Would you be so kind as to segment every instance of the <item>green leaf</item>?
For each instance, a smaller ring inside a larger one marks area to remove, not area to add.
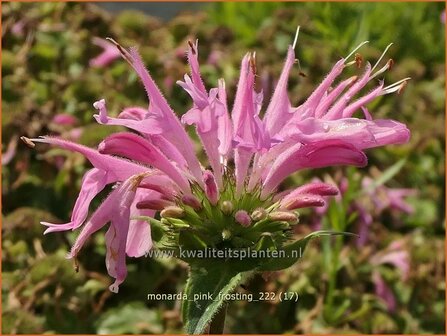
[[[182,303],[182,315],[186,333],[191,334],[202,334],[218,311],[223,308],[225,301],[225,296],[232,293],[234,289],[250,276],[253,272],[240,272],[233,261],[224,261],[218,262],[213,260],[196,263],[191,265],[189,277],[184,292],[188,298]]]
[[[363,192],[366,193],[373,191],[373,190],[389,181],[392,178],[402,169],[406,162],[406,158],[403,158],[387,169],[383,172],[381,176],[372,183],[366,188],[365,188]]]
[[[304,238],[296,241],[278,250],[278,256],[282,256],[281,257],[270,260],[265,263],[261,264],[257,269],[259,271],[275,271],[284,269],[290,267],[300,259],[308,243],[311,239],[323,236],[340,235],[344,235],[357,236],[352,233],[346,232],[328,231],[324,230],[322,231],[316,231],[308,235]]]
[[[141,302],[129,302],[124,305],[110,309],[103,314],[101,316],[97,322],[97,334],[140,334],[144,333],[157,334],[162,333],[163,329],[163,324],[161,314],[160,312],[154,309],[149,309]]]

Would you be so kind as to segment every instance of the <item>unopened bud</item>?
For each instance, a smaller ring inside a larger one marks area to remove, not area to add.
[[[290,198],[284,199],[281,203],[281,208],[283,209],[290,210],[309,207],[321,207],[325,205],[325,201],[322,197],[317,195],[303,194],[304,195],[299,195],[294,198]]]
[[[203,178],[205,185],[205,192],[207,196],[207,197],[212,205],[216,205],[218,201],[219,196],[218,193],[218,189],[214,176],[210,171],[206,170],[203,174]]]
[[[163,195],[163,197],[169,200],[174,200],[176,196],[176,191],[175,193],[174,189],[164,185],[159,185],[152,183],[148,183],[143,181],[143,183],[141,183],[139,187],[142,188],[153,190]]]
[[[182,198],[182,202],[195,210],[200,210],[202,209],[202,205],[201,203],[195,196],[191,195],[184,195]]]
[[[161,211],[160,216],[163,218],[181,218],[185,215],[185,211],[181,208],[176,206],[168,206],[163,210]]]
[[[240,210],[236,212],[235,216],[235,220],[240,224],[245,227],[248,227],[251,223],[251,219],[247,212],[244,210]]]
[[[224,229],[222,232],[222,238],[223,240],[227,240],[231,238],[232,234],[230,233],[232,232],[227,229]]]
[[[277,211],[269,214],[269,219],[273,221],[283,221],[287,222],[291,224],[295,224],[298,223],[298,217],[295,213],[291,212],[283,211]]]
[[[221,207],[221,211],[226,215],[230,215],[233,211],[234,208],[232,202],[230,201],[223,201]]]
[[[251,219],[254,221],[259,221],[265,218],[266,218],[267,214],[266,210],[262,208],[258,208],[254,210],[251,215]]]

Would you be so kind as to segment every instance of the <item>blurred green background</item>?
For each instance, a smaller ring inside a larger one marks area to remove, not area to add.
[[[203,75],[208,86],[216,86],[218,78],[224,77],[232,100],[241,57],[248,51],[256,51],[260,80],[268,98],[281,70],[287,47],[291,43],[297,25],[301,26],[297,53],[305,78],[294,71],[289,82],[291,99],[295,106],[303,101],[339,58],[345,56],[362,40],[371,42],[360,50],[364,58],[374,63],[388,44],[394,42],[386,57],[394,58],[395,66],[385,77],[388,84],[405,77],[413,78],[400,95],[384,96],[368,107],[375,118],[391,118],[407,123],[413,135],[409,144],[378,149],[369,152],[369,167],[362,169],[330,169],[301,173],[286,183],[297,184],[319,177],[332,176],[337,183],[345,176],[354,190],[362,190],[361,180],[366,176],[381,180],[388,188],[413,188],[418,193],[407,200],[414,209],[412,215],[389,208],[378,212],[370,196],[353,192],[347,194],[343,203],[330,203],[328,217],[321,219],[313,211],[304,212],[296,231],[298,235],[309,233],[315,220],[321,220],[325,226],[355,231],[359,221],[358,204],[370,210],[373,222],[368,228],[368,242],[359,246],[351,239],[314,242],[299,263],[285,271],[257,276],[241,291],[254,293],[291,291],[299,293],[299,302],[232,302],[228,310],[227,333],[445,333],[445,191],[445,122],[445,25],[441,17],[445,4],[437,3],[241,3],[190,4],[191,10],[164,20],[149,14],[171,16],[163,11],[165,4],[138,4],[146,11],[127,10],[111,13],[92,3],[26,3],[2,3],[2,201],[2,333],[179,333],[182,329],[179,312],[180,302],[147,301],[147,293],[175,293],[183,289],[187,273],[187,266],[174,259],[127,258],[129,274],[118,295],[110,293],[107,288],[110,283],[104,264],[104,237],[100,234],[87,244],[80,256],[80,272],[76,273],[65,256],[77,232],[44,235],[40,220],[62,222],[68,219],[79,189],[81,177],[89,166],[80,156],[44,146],[31,150],[18,141],[18,137],[58,134],[92,147],[115,129],[94,123],[92,103],[101,98],[107,98],[110,114],[117,114],[123,107],[147,104],[145,92],[126,62],[118,59],[103,67],[91,67],[88,62],[102,51],[92,43],[92,37],[112,37],[125,46],[138,45],[151,73],[178,114],[186,112],[190,102],[186,94],[175,83],[188,70],[184,56],[188,40],[198,38]],[[76,117],[75,124],[63,125],[53,118],[61,112]],[[377,280],[378,273],[386,286],[380,289]],[[360,70],[351,67],[347,75],[358,74]],[[395,262],[382,261],[392,254]],[[404,267],[409,268],[407,276],[401,276]]]

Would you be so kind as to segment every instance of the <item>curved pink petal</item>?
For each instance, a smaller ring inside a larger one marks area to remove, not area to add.
[[[356,94],[369,82],[371,73],[371,67],[370,63],[367,63],[365,71],[361,78],[352,85],[337,101],[322,118],[328,120],[330,120],[342,118],[344,110],[349,102],[353,97]]]
[[[385,302],[389,311],[394,312],[396,308],[396,300],[394,295],[392,291],[385,281],[384,281],[382,277],[378,271],[374,271],[373,274],[373,282],[375,286],[375,291],[376,295],[383,299]]]
[[[111,122],[111,124],[116,124],[136,130],[146,136],[166,157],[175,162],[183,169],[187,171],[188,167],[187,162],[177,147],[174,145],[162,135],[156,133],[161,133],[157,125],[151,117],[147,109],[139,107],[132,107],[126,108],[119,114],[118,118],[108,118],[104,100],[96,102],[98,109],[99,107],[100,114],[94,116],[98,122],[103,124],[101,121],[101,112],[106,123]],[[129,119],[127,121],[119,119]]]
[[[151,165],[163,172],[173,180],[185,193],[190,192],[190,186],[188,181],[182,173],[153,145],[145,139],[135,134],[126,132],[112,134],[102,141],[98,147],[99,153],[121,155],[134,160]]]
[[[60,231],[73,230],[82,225],[87,217],[89,206],[94,197],[100,193],[108,183],[117,182],[108,180],[106,171],[94,168],[85,173],[83,178],[80,192],[75,203],[71,217],[71,221],[65,224],[55,224],[44,222],[40,223],[48,227],[43,234]]]
[[[76,117],[72,115],[68,114],[66,114],[60,113],[62,114],[58,114],[53,117],[52,122],[59,125],[70,126],[75,125],[78,121]]]
[[[410,138],[410,132],[406,125],[402,123],[393,120],[385,119],[379,119],[373,121],[369,128],[374,135],[374,143],[367,144],[364,148],[369,148],[392,144],[403,144],[408,142]]]
[[[287,91],[287,86],[289,75],[295,61],[295,54],[292,46],[289,46],[286,60],[281,74],[270,102],[268,106],[263,120],[270,135],[272,137],[278,133],[283,127],[291,116],[291,105]]]
[[[132,219],[132,218],[141,216],[152,217],[155,215],[155,210],[139,209],[135,206],[140,202],[149,199],[160,199],[161,195],[158,193],[150,190],[138,189],[130,209],[130,214],[131,220],[130,220],[128,236],[127,235],[126,252],[129,257],[140,257],[148,253],[153,245],[152,241],[150,224],[146,220]]]
[[[131,176],[139,174],[144,172],[151,171],[151,169],[147,167],[122,159],[108,155],[101,154],[97,151],[91,148],[71,142],[70,141],[52,137],[42,137],[38,138],[32,139],[30,141],[52,144],[68,150],[78,152],[84,155],[92,164],[96,168],[108,172],[108,177],[110,180],[121,181],[125,180]]]
[[[299,121],[311,117],[315,116],[315,111],[318,105],[334,81],[342,72],[345,66],[345,59],[340,59],[334,66],[326,77],[317,87],[305,102],[300,106],[296,110],[289,122]]]
[[[145,67],[140,56],[135,48],[131,48],[125,56],[137,73],[142,81],[147,93],[150,103],[149,108],[149,112],[154,119],[158,124],[158,128],[162,130],[163,136],[167,139],[179,149],[188,163],[189,168],[192,174],[200,185],[202,185],[202,170],[199,162],[195,154],[192,142],[179,120],[163,96]]]
[[[139,120],[123,118],[115,118],[109,117],[107,112],[105,100],[101,99],[93,104],[94,108],[98,110],[99,114],[94,115],[95,120],[100,124],[107,125],[124,126],[128,128],[132,129],[144,134],[163,134],[163,129],[155,117],[149,117],[145,119]]]
[[[249,70],[249,65],[250,55],[248,52],[243,58],[241,64],[240,75],[238,83],[235,97],[233,107],[231,114],[231,118],[233,122],[233,127],[235,130],[238,124],[239,126],[239,120],[242,112],[242,108],[244,103],[247,84],[247,78]]]
[[[217,99],[218,89],[211,89],[208,93],[202,81],[199,69],[198,56],[198,40],[195,44],[189,43],[188,56],[188,60],[190,64],[192,80],[188,75],[184,75],[184,82],[178,81],[177,83],[188,92],[193,100],[194,107],[182,116],[182,122],[191,125],[196,125],[197,132],[201,140],[209,161],[214,173],[218,185],[222,187],[222,169],[219,150],[219,139],[218,132],[219,124],[218,120],[225,112],[225,106]]]
[[[144,176],[141,174],[136,176],[132,176],[125,181],[115,189],[111,193],[94,213],[85,225],[76,240],[68,257],[71,258],[76,257],[83,245],[90,236],[111,221],[111,225],[106,234],[106,244],[107,248],[106,259],[106,263],[109,274],[116,279],[115,283],[109,287],[111,291],[118,292],[118,287],[124,280],[127,274],[125,262],[125,253],[128,229],[130,217],[130,207],[134,199],[138,185]]]
[[[188,165],[184,157],[178,148],[163,136],[161,135],[150,135],[149,138],[153,144],[155,146],[160,149],[161,152],[168,158],[174,162],[176,162],[179,168],[186,172],[188,169]]]
[[[121,113],[118,116],[118,118],[123,119],[142,120],[146,118],[149,111],[145,108],[139,107],[129,107],[124,109],[123,109]]]
[[[17,142],[17,137],[15,136],[9,141],[6,152],[2,153],[1,156],[1,164],[3,165],[7,165],[14,158],[16,154]]]
[[[396,209],[405,213],[410,214],[414,213],[414,209],[413,206],[406,202],[404,198],[409,196],[413,196],[417,194],[416,190],[414,189],[403,189],[387,188],[387,194],[389,201],[391,209],[392,208]]]
[[[336,140],[327,140],[306,145],[298,144],[290,148],[279,156],[271,168],[263,183],[262,197],[264,197],[271,193],[284,179],[294,172],[306,168],[319,168],[337,165],[343,165],[366,166],[367,160],[365,154],[352,145]]]
[[[352,77],[345,80],[340,83],[323,98],[318,104],[315,111],[315,117],[317,118],[321,118],[328,110],[328,109],[346,88],[351,85],[357,80],[357,76]]]
[[[190,66],[191,72],[191,76],[194,83],[198,90],[204,93],[206,93],[206,89],[203,83],[200,72],[199,68],[198,55],[198,40],[196,40],[194,44],[190,43],[189,44],[188,52],[187,54],[188,58],[188,62]]]
[[[227,101],[227,97],[225,87],[225,83],[223,79],[219,79],[218,86],[218,97],[219,101],[223,104],[223,112],[218,118],[218,126],[219,152],[226,160],[230,155],[231,151],[233,148],[233,125],[229,115]]]
[[[104,67],[108,65],[121,56],[119,51],[114,44],[106,40],[100,38],[94,37],[92,43],[102,48],[103,50],[99,55],[89,61],[90,66],[100,67]]]
[[[380,85],[369,93],[358,99],[354,102],[349,105],[344,109],[342,114],[342,118],[349,118],[358,110],[379,96],[382,92],[383,86],[383,82],[381,82]]]
[[[309,143],[324,140],[341,140],[352,144],[358,148],[362,149],[380,146],[388,144],[399,144],[406,143],[409,139],[410,133],[405,125],[391,120],[373,120],[375,121],[353,118],[347,118],[335,120],[325,120],[309,118],[302,121],[289,125],[286,136],[303,143]]]

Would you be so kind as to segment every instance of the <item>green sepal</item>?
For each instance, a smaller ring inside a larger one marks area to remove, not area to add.
[[[202,250],[207,248],[207,246],[205,242],[195,233],[188,230],[181,230],[179,234],[179,246],[180,246],[184,249],[189,249]]]
[[[277,247],[271,235],[272,234],[263,234],[259,240],[253,248],[253,249],[257,251],[264,250],[275,250],[278,248]]]

